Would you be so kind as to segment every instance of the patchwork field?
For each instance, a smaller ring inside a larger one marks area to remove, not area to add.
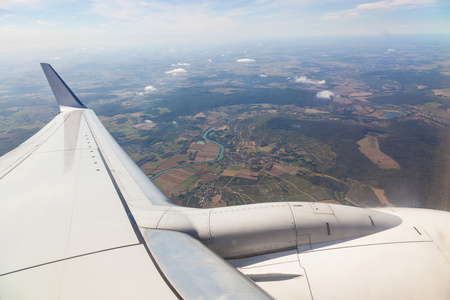
[[[366,135],[366,137],[356,143],[360,146],[359,150],[371,160],[377,166],[382,169],[400,169],[400,165],[389,156],[380,151],[378,140],[376,136]]]

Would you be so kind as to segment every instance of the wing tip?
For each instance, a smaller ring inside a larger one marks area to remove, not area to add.
[[[47,79],[55,97],[60,107],[62,112],[65,108],[87,108],[77,97],[53,68],[49,63],[40,63],[41,66]]]

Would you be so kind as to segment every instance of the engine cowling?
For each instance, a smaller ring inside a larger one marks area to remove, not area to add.
[[[300,252],[308,250],[315,244],[330,242],[359,237],[371,234],[394,227],[401,224],[402,220],[396,216],[373,210],[346,206],[321,203],[297,202],[285,202],[283,203],[271,203],[198,210],[180,210],[172,209],[167,211],[161,219],[157,228],[180,231],[193,235],[222,257],[227,259],[244,257],[298,248]]]

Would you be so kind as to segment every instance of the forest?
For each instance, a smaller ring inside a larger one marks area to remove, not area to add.
[[[276,130],[295,131],[308,137],[314,138],[327,144],[336,154],[335,158],[323,171],[327,174],[345,182],[347,178],[365,182],[373,181],[377,183],[376,187],[384,189],[388,198],[397,206],[414,206],[433,207],[437,204],[442,209],[449,209],[448,204],[441,200],[448,192],[448,187],[442,182],[442,178],[446,178],[444,169],[439,169],[442,159],[449,159],[441,147],[442,139],[446,132],[444,129],[421,120],[393,122],[386,127],[367,125],[348,124],[337,121],[311,121],[297,120],[281,117],[277,117],[267,121],[266,125],[268,130]],[[401,169],[381,169],[374,164],[363,154],[359,151],[356,142],[365,136],[368,131],[379,133],[380,150],[392,158],[400,165]]]

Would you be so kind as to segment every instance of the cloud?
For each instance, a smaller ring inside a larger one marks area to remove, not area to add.
[[[367,3],[358,4],[357,6],[351,9],[344,10],[336,12],[326,13],[321,16],[321,20],[334,21],[332,20],[351,18],[359,16],[360,12],[368,11],[385,10],[406,9],[410,9],[417,8],[417,6],[421,6],[435,2],[435,0],[382,0],[382,1]]]
[[[38,5],[42,5],[43,0],[2,0],[0,3],[0,9],[8,10],[20,7],[34,7]]]
[[[149,85],[144,88],[144,92],[138,92],[137,91],[136,96],[142,96],[146,94],[148,94],[152,92],[157,91],[157,88],[154,87],[150,85]]]
[[[42,25],[49,26],[54,26],[56,23],[49,22],[41,20],[38,20],[37,23]]]
[[[337,96],[336,94],[330,91],[326,90],[322,91],[321,91],[316,94],[317,99],[318,98],[325,99],[331,99],[333,97]]]
[[[255,62],[255,60],[250,58],[245,58],[241,59],[237,59],[236,62],[241,63],[248,63]]]
[[[172,70],[164,72],[167,74],[172,74],[174,76],[182,74],[188,72],[184,69],[182,68],[179,68]]]
[[[16,17],[16,15],[12,14],[8,14],[10,15],[6,15],[0,16],[0,21],[5,19],[10,18]]]
[[[158,89],[150,85],[149,85],[145,87],[144,90],[147,95],[149,93],[157,90]]]
[[[58,56],[50,58],[50,60],[61,60],[62,58]]]
[[[187,63],[179,63],[175,64],[172,64],[172,66],[188,66],[191,64]]]
[[[316,80],[307,78],[307,76],[299,76],[301,77],[296,77],[295,80],[296,83],[302,83],[307,84],[322,85],[326,83],[326,81],[324,80]]]

